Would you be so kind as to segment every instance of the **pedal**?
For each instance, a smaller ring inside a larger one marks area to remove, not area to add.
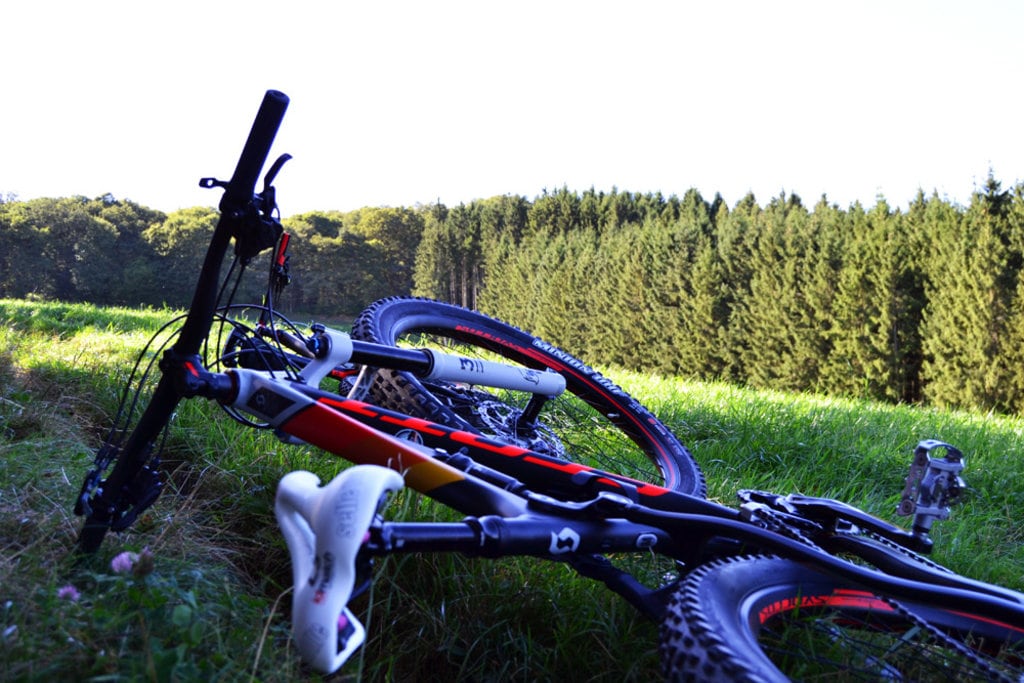
[[[916,447],[902,496],[896,512],[900,516],[914,515],[913,533],[923,539],[927,539],[934,521],[948,519],[950,512],[949,505],[956,501],[965,487],[965,481],[959,476],[964,467],[963,456],[959,450],[948,444],[937,440],[924,440]],[[932,452],[944,449],[945,455],[941,458],[931,456]]]

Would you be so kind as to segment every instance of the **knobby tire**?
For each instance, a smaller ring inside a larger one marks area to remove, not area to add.
[[[544,407],[536,426],[527,432],[509,427],[522,412],[528,397],[484,387],[459,386],[422,380],[409,372],[382,369],[377,372],[371,390],[371,402],[449,426],[514,443],[542,453],[692,495],[707,495],[703,475],[689,452],[651,412],[617,386],[574,357],[524,331],[480,313],[454,305],[425,299],[398,297],[379,300],[366,309],[353,324],[353,338],[382,344],[430,347],[461,356],[482,356],[508,363],[516,363],[535,370],[554,370],[566,377],[567,391]]]
[[[667,681],[897,680],[906,681],[947,681],[1020,680],[1024,667],[1024,629],[957,610],[957,605],[909,603],[888,600],[851,585],[846,585],[800,563],[773,557],[746,557],[715,561],[696,570],[681,583],[670,602],[662,625],[661,654]]]

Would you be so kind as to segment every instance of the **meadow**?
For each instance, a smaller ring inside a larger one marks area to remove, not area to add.
[[[291,577],[288,554],[272,513],[275,483],[289,470],[308,469],[329,480],[346,463],[308,448],[283,445],[269,434],[241,428],[210,405],[192,403],[181,408],[165,459],[169,486],[157,503],[129,532],[109,536],[96,557],[77,558],[72,551],[81,519],[71,514],[74,500],[139,348],[176,311],[102,308],[86,305],[0,299],[0,680],[270,681],[321,679],[300,663],[291,642],[288,618]],[[938,438],[956,445],[966,454],[968,488],[950,520],[937,524],[935,560],[971,577],[1024,590],[1024,545],[1019,505],[1024,489],[1024,421],[1018,418],[762,391],[605,368],[608,374],[655,412],[692,451],[706,473],[711,498],[731,504],[739,488],[837,497],[892,521],[914,445],[921,439]],[[489,561],[446,555],[394,557],[377,564],[375,584],[355,605],[370,629],[368,643],[340,672],[323,680],[410,680],[424,675],[443,680],[646,680],[658,677],[657,630],[617,597],[562,565],[530,559]],[[387,510],[389,519],[458,519],[415,493],[402,492]],[[126,551],[139,557],[128,572],[116,560]]]

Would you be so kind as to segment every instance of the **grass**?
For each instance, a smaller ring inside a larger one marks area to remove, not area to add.
[[[128,533],[110,536],[96,557],[78,562],[71,553],[80,521],[70,510],[100,434],[110,420],[136,350],[173,313],[0,300],[0,645],[0,680],[276,680],[319,679],[297,660],[288,629],[290,571],[287,552],[271,511],[276,482],[289,470],[308,469],[329,480],[344,463],[312,450],[282,445],[267,434],[242,429],[208,406],[188,404],[181,409],[171,445],[169,491]],[[968,493],[950,520],[937,524],[935,559],[973,577],[1024,590],[1024,548],[1016,503],[1024,486],[1021,419],[890,406],[815,396],[794,396],[618,372],[609,372],[677,432],[705,468],[711,497],[730,504],[739,487],[838,497],[892,521],[913,446],[922,438],[944,438],[967,454]],[[447,555],[393,557],[379,564],[373,589],[358,600],[357,613],[368,615],[369,640],[353,661],[327,680],[411,680],[424,676],[452,680],[645,680],[657,677],[656,627],[636,615],[623,601],[560,565],[530,559],[490,561]],[[390,518],[451,520],[457,517],[419,496],[404,491],[387,510]],[[147,548],[153,562],[126,574],[113,571],[110,560],[123,551],[143,553]],[[65,585],[77,589],[78,600],[58,596]]]

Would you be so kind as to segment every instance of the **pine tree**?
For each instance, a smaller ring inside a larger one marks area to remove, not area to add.
[[[580,197],[564,187],[552,193],[545,190],[540,197],[535,199],[530,209],[528,217],[528,230],[533,231],[545,229],[551,229],[557,232],[568,232],[579,225]]]
[[[480,285],[480,280],[482,269],[482,249],[480,243],[480,224],[478,206],[461,204],[450,211],[446,223],[449,241],[451,272],[449,301],[468,308],[476,308]]]
[[[923,370],[926,398],[933,404],[978,409],[1003,409],[1008,403],[1009,375],[1002,350],[1013,291],[1006,286],[1013,278],[1007,230],[1006,214],[1009,204],[1006,194],[999,191],[999,184],[990,178],[984,193],[976,192],[963,219],[938,232],[928,291],[928,301],[923,318],[922,344],[925,355]]]
[[[602,307],[593,297],[594,268],[596,264],[595,231],[590,229],[578,229],[571,232],[555,234],[548,243],[538,268],[540,296],[536,303],[538,321],[533,331],[550,342],[589,358],[584,351],[591,346],[591,339],[600,334]]]
[[[1003,347],[1003,363],[1007,369],[1006,392],[1006,405],[1008,411],[1018,414],[1024,412],[1024,273],[1019,266],[1024,257],[1024,183],[1020,183],[1008,192],[1007,223],[1007,242],[1011,258],[1011,266],[1017,266],[1015,273],[1016,281],[1013,286],[1013,294],[1007,323],[1006,342]]]
[[[649,245],[645,244],[647,236],[641,227],[631,225],[619,229],[609,234],[610,239],[606,240],[606,253],[610,261],[608,289],[611,295],[604,303],[607,326],[605,331],[609,353],[606,361],[630,369],[646,368],[651,352],[651,293],[649,287],[651,275],[648,261]]]
[[[716,244],[711,206],[692,188],[669,212],[664,210],[665,202],[659,200],[658,206],[648,211],[648,228],[665,236],[654,261],[662,265],[652,286],[654,292],[660,292],[659,323],[664,328],[665,357],[656,367],[662,371],[695,378],[718,378],[726,364],[721,352],[724,339],[725,321],[721,267]]]
[[[841,267],[846,235],[843,213],[823,195],[808,217],[803,237],[796,237],[805,245],[801,278],[803,291],[801,319],[806,327],[799,347],[803,360],[798,356],[797,362],[807,365],[807,390],[824,391],[826,368],[832,353],[835,322],[835,301],[838,277]]]
[[[907,246],[900,214],[892,212],[884,200],[880,199],[872,210],[866,214],[859,205],[851,206],[849,239],[846,244],[835,308],[834,345],[829,365],[828,389],[832,392],[880,400],[899,401],[905,397],[908,381],[906,355],[912,346],[910,336],[916,335],[917,313],[913,304],[913,293],[905,290],[908,269]]]
[[[817,323],[818,313],[809,305],[807,296],[810,265],[818,255],[807,213],[798,197],[782,195],[771,202],[755,223],[756,235],[752,250],[749,296],[740,301],[734,322],[743,342],[738,354],[748,381],[754,386],[796,391],[816,388],[821,361]]]
[[[424,226],[422,235],[416,251],[413,274],[413,295],[442,300],[451,301],[454,293],[451,281],[451,274],[455,269],[452,259],[452,247],[446,219],[448,212],[445,206],[439,203],[424,211],[423,222]]]
[[[743,384],[748,380],[743,364],[742,351],[746,346],[741,312],[744,303],[750,296],[751,265],[754,246],[756,242],[756,226],[761,210],[752,194],[747,194],[731,212],[725,204],[721,205],[715,218],[718,257],[723,283],[721,294],[721,305],[725,323],[724,340],[721,351],[725,365],[722,378]]]
[[[934,242],[928,221],[929,201],[923,191],[919,189],[902,220],[901,241],[903,248],[904,271],[899,288],[903,298],[904,317],[901,326],[903,368],[901,372],[903,387],[900,400],[909,403],[919,403],[924,402],[922,366],[923,362],[922,333],[923,312],[926,304],[926,285],[931,267]]]
[[[688,278],[687,299],[680,312],[679,325],[675,346],[676,355],[675,374],[707,380],[721,379],[728,361],[724,349],[727,337],[722,268],[714,239],[711,234],[700,234],[694,247]]]

